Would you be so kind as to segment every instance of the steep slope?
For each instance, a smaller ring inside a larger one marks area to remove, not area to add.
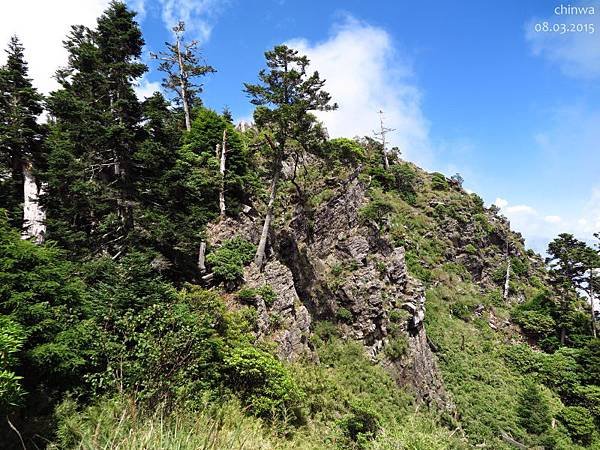
[[[455,416],[461,429],[474,445],[492,442],[499,449],[513,438],[528,441],[528,435],[519,424],[517,410],[524,377],[505,363],[505,352],[511,345],[526,341],[510,318],[510,310],[546,287],[542,258],[524,248],[523,239],[494,208],[485,208],[479,196],[465,192],[459,183],[438,173],[429,174],[409,163],[396,161],[388,174],[367,163],[332,167],[326,159],[306,160],[303,177],[288,170],[286,194],[279,206],[279,220],[270,238],[271,246],[267,264],[261,273],[252,265],[245,268],[243,290],[271,286],[277,300],[266,302],[259,296],[254,300],[258,313],[257,336],[277,343],[277,353],[283,360],[318,359],[311,337],[321,323],[332,324],[341,340],[360,342],[370,360],[384,367],[401,387],[408,388],[418,400]],[[253,210],[208,228],[209,247],[216,248],[235,235],[256,243],[262,215]]]

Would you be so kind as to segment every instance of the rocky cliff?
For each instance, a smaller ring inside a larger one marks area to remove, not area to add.
[[[255,304],[258,315],[257,335],[277,342],[279,356],[287,361],[303,357],[314,358],[310,338],[316,322],[326,321],[335,323],[342,337],[362,342],[370,358],[387,368],[399,384],[412,388],[418,399],[444,409],[453,408],[437,367],[436,358],[429,345],[424,324],[426,305],[423,285],[408,273],[404,247],[395,245],[379,229],[361,218],[361,209],[370,202],[367,184],[359,177],[360,169],[332,190],[328,200],[307,212],[305,207],[295,204],[295,213],[289,222],[270,236],[270,256],[261,272],[253,264],[245,268],[244,285],[256,289],[269,285],[277,296],[272,303],[258,297]],[[249,213],[214,224],[208,230],[209,246],[218,247],[223,241],[239,235],[252,242],[257,242],[261,224],[260,218]]]

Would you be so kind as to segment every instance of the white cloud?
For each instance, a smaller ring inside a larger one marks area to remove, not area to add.
[[[126,0],[127,4],[129,5],[131,9],[137,12],[136,21],[141,22],[145,19],[147,11],[146,10],[146,0]]]
[[[499,208],[503,208],[507,206],[508,205],[508,201],[504,199],[500,198],[496,198],[496,200],[492,203],[495,205]]]
[[[555,5],[550,4],[549,11],[550,15],[543,18],[533,18],[526,25],[526,39],[529,43],[534,54],[545,58],[558,65],[565,74],[578,78],[590,79],[600,77],[600,1],[595,0],[584,2],[571,2],[572,6],[595,7],[595,15],[558,15],[554,14]],[[546,22],[552,27],[556,24],[589,24],[593,25],[595,29],[593,33],[583,32],[566,32],[568,33],[536,31],[535,27]]]
[[[97,18],[108,5],[110,0],[54,0],[50,1],[30,0],[3,1],[0,17],[0,47],[5,48],[11,35],[17,34],[25,46],[25,56],[29,63],[30,75],[33,79],[36,86],[41,92],[47,93],[59,86],[53,78],[56,69],[65,64],[67,54],[63,47],[62,42],[70,30],[71,25],[80,24],[91,26],[95,24]],[[5,55],[3,51],[0,57],[0,63],[5,62]]]
[[[228,2],[227,0],[159,0],[162,8],[162,21],[169,30],[177,24],[180,20],[185,22],[186,28],[192,38],[197,40],[202,44],[208,40],[212,31],[214,19],[222,9]]]
[[[548,243],[559,234],[565,232],[573,234],[578,238],[588,242],[593,242],[593,233],[600,232],[600,186],[592,190],[590,197],[581,211],[576,217],[562,217],[558,215],[548,214],[544,215],[534,208],[528,205],[511,205],[506,199],[498,198],[493,203],[500,208],[500,212],[508,218],[512,229],[522,233],[528,245],[540,253],[545,252]]]
[[[313,69],[318,70],[321,76],[327,80],[325,88],[339,105],[339,110],[317,114],[327,127],[331,137],[343,136],[348,137],[370,135],[379,128],[379,109],[385,112],[385,126],[396,130],[388,135],[392,146],[398,146],[405,157],[426,166],[431,166],[432,152],[429,136],[429,124],[421,111],[421,92],[411,79],[411,65],[406,61],[401,59],[395,49],[391,36],[384,30],[347,16],[344,21],[333,28],[331,36],[323,42],[312,43],[304,39],[292,39],[287,44],[309,57]]]
[[[549,215],[544,217],[544,220],[549,223],[560,223],[562,220],[563,219],[559,216],[555,215]]]
[[[135,91],[138,99],[143,100],[148,97],[152,96],[157,91],[161,92],[162,91],[161,87],[161,83],[157,81],[149,81],[144,74],[135,87]]]

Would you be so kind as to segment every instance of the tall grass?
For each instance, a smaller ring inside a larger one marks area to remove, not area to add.
[[[234,402],[218,407],[208,408],[199,412],[173,411],[168,415],[161,407],[149,414],[140,411],[132,400],[117,398],[102,402],[81,412],[74,411],[75,404],[70,402],[63,404],[59,409],[60,422],[57,443],[50,445],[50,449],[139,450],[228,450],[314,449],[321,448],[291,439],[281,438],[262,421],[245,415],[240,407]]]

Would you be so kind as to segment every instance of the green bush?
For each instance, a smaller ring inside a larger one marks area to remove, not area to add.
[[[366,447],[367,442],[373,440],[376,436],[380,429],[381,418],[375,410],[360,402],[350,405],[350,415],[341,420],[339,424],[345,436],[352,441],[358,444],[360,448]]]
[[[218,383],[229,324],[225,314],[225,307],[217,293],[196,288],[182,291],[173,301],[166,300],[138,311],[127,311],[114,323],[110,335],[98,328],[96,341],[90,343],[93,350],[102,351],[106,370],[89,376],[88,380],[96,394],[125,390],[136,394],[139,399],[152,405],[159,403],[168,403],[179,400],[192,402],[201,399],[203,393],[210,390]]]
[[[266,418],[290,418],[296,421],[301,420],[301,408],[304,395],[282,363],[274,356],[250,345],[234,347],[228,350],[224,360],[224,373],[228,383],[240,396],[244,404],[248,406],[253,414]]]
[[[594,422],[588,411],[584,407],[576,406],[568,406],[563,408],[558,417],[567,429],[573,441],[577,442],[584,445],[590,445],[592,438],[592,436],[596,429]]]
[[[434,174],[433,172],[431,179],[431,183],[432,189],[436,190],[440,190],[443,191],[448,189],[448,182],[446,178],[443,174],[436,172]]]
[[[521,326],[524,332],[530,335],[537,336],[543,336],[553,332],[556,328],[556,324],[553,318],[544,312],[533,310],[526,310],[517,308],[510,314],[514,322]]]
[[[549,428],[551,421],[550,407],[547,399],[545,398],[537,384],[531,381],[525,382],[525,390],[520,394],[519,405],[517,412],[519,416],[521,425],[530,433],[539,435],[543,433]]]
[[[331,160],[344,164],[355,165],[362,161],[364,161],[366,157],[365,150],[359,143],[353,140],[345,138],[335,138],[326,142],[324,146],[324,152],[326,157]]]
[[[352,321],[353,317],[351,311],[344,307],[339,307],[336,312],[336,318],[340,321],[344,322],[349,323]]]
[[[394,212],[395,208],[393,204],[389,200],[381,198],[383,199],[374,199],[369,202],[366,206],[362,207],[359,211],[359,215],[360,219],[364,222],[372,221],[380,225],[382,224],[384,220],[390,213]]]
[[[238,282],[243,276],[243,267],[251,261],[257,248],[253,244],[240,237],[236,237],[223,243],[218,249],[207,255],[206,260],[215,276],[218,280],[230,282]]]
[[[464,249],[465,252],[472,255],[476,255],[478,252],[477,248],[472,244],[467,244]]]
[[[416,192],[417,172],[407,163],[400,163],[392,165],[391,169],[396,181],[396,188],[401,198],[409,204],[415,205],[416,201]]]
[[[277,294],[273,288],[268,284],[266,284],[257,289],[256,288],[256,293],[261,296],[265,303],[268,307],[272,306],[277,299]]]
[[[251,288],[246,287],[241,289],[237,292],[237,296],[240,301],[245,302],[249,302],[247,303],[253,302],[258,294],[256,290],[257,289]]]
[[[24,392],[20,383],[21,377],[15,374],[14,369],[18,361],[17,355],[20,351],[26,339],[26,335],[22,327],[13,321],[7,316],[0,315],[0,413],[7,413],[21,402]]]
[[[408,349],[408,341],[405,335],[403,335],[392,338],[384,348],[385,355],[392,360],[398,360],[405,356]]]

